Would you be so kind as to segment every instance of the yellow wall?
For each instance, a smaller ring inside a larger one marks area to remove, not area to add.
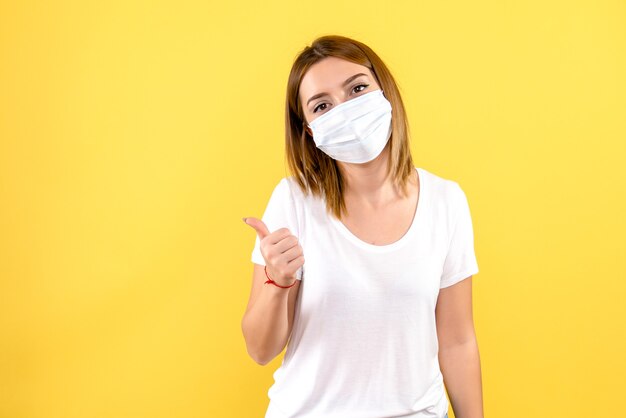
[[[241,222],[243,216],[261,217],[273,186],[286,172],[283,156],[283,106],[286,78],[294,56],[318,35],[335,33],[360,39],[378,52],[397,78],[410,116],[415,164],[462,184],[471,205],[480,273],[474,277],[474,312],[481,353],[486,417],[609,417],[619,413],[625,373],[626,209],[626,3],[618,0],[556,1],[309,2],[279,1],[241,3],[173,1],[39,2],[2,0],[0,12],[0,418],[262,417],[267,404],[267,390],[283,355],[262,368],[247,355],[239,324],[250,292],[254,230]]]

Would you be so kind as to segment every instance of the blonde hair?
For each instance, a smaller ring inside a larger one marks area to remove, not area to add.
[[[285,122],[286,138],[285,148],[287,164],[297,183],[305,194],[311,193],[325,199],[327,210],[339,219],[346,210],[343,194],[345,188],[343,179],[336,161],[317,148],[313,139],[306,130],[306,122],[299,98],[299,90],[302,79],[312,65],[327,57],[337,57],[369,68],[392,107],[392,133],[389,140],[390,156],[387,170],[398,189],[408,196],[407,183],[415,170],[410,151],[409,140],[409,129],[404,106],[396,83],[388,68],[373,50],[361,42],[340,35],[327,35],[315,39],[311,45],[306,47],[297,55],[290,72],[287,85]]]

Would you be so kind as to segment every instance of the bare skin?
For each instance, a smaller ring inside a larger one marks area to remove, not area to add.
[[[404,196],[394,186],[386,172],[390,149],[387,145],[378,157],[369,162],[361,164],[337,161],[346,185],[344,197],[347,210],[341,221],[358,238],[373,245],[385,245],[398,241],[409,229],[419,201],[420,184],[417,172],[409,181],[409,196]],[[436,310],[437,331],[439,343],[439,361],[455,416],[459,418],[483,418],[480,362],[472,314],[472,282],[470,276],[456,284],[440,290]],[[250,354],[261,364],[266,364],[283,350],[291,333],[295,302],[298,296],[299,281],[290,289],[281,289],[263,283],[266,279],[263,266],[255,264],[251,294],[242,326]],[[300,99],[307,124],[338,104],[380,88],[369,68],[335,57],[327,57],[310,67],[300,85]],[[283,265],[292,267],[282,270],[292,272],[300,265],[306,252],[292,236],[282,247],[291,249],[292,256],[282,259]],[[247,218],[247,223],[253,227],[262,238],[271,235],[280,239],[278,231],[270,232],[258,218]],[[293,276],[284,275],[279,278],[283,284],[292,283]],[[278,243],[279,239],[267,239]]]

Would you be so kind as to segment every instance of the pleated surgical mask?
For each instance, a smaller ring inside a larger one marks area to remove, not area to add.
[[[375,159],[383,150],[391,135],[392,129],[391,121],[392,113],[391,103],[384,97],[382,89],[378,89],[337,105],[308,124],[313,133],[313,139],[319,149],[335,160],[351,163],[364,163]]]

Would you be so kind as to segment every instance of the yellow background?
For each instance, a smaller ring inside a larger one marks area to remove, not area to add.
[[[284,354],[263,368],[248,357],[240,327],[251,284],[254,230],[241,221],[242,216],[261,216],[273,187],[285,174],[283,108],[287,73],[296,54],[320,34],[342,34],[366,42],[384,59],[399,83],[410,119],[414,163],[440,176],[458,181],[469,196],[475,231],[475,245],[480,271],[474,278],[474,314],[481,356],[486,417],[606,417],[620,414],[626,369],[625,304],[626,206],[626,5],[624,1],[524,1],[338,2],[248,1],[244,3],[172,1],[40,2],[2,0],[0,12],[0,418],[262,417],[267,405],[267,390]]]

